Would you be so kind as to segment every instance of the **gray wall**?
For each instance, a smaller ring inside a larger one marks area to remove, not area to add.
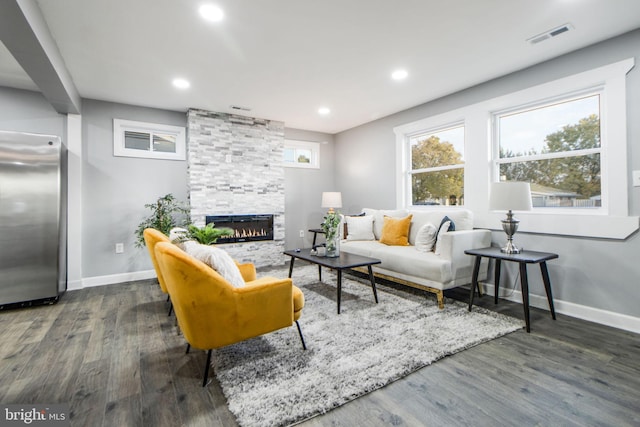
[[[145,248],[139,249],[134,246],[134,230],[148,212],[143,206],[168,193],[172,193],[180,200],[188,201],[187,182],[187,162],[117,157],[113,157],[113,118],[186,126],[186,114],[182,113],[84,99],[82,115],[82,182],[69,184],[82,186],[82,278],[90,278],[149,270],[152,266]],[[320,145],[320,169],[307,169],[285,168],[285,248],[292,248],[311,245],[312,235],[306,230],[320,226],[324,211],[320,206],[322,192],[337,190],[335,183],[335,160],[333,135],[294,129],[285,129],[285,138],[326,143]],[[65,117],[57,113],[40,93],[4,87],[0,87],[0,130],[55,134],[65,139]],[[125,254],[115,254],[115,243],[124,243]],[[305,238],[299,238],[299,230],[304,230]]]
[[[146,248],[134,248],[134,229],[149,212],[144,205],[155,201],[159,197],[171,192],[178,200],[187,201],[187,161],[177,161],[120,157],[113,157],[113,118],[180,126],[186,127],[186,113],[175,112],[83,99],[82,118],[83,163],[82,218],[83,278],[148,270],[153,269]],[[124,254],[115,254],[115,243],[124,243]]]
[[[40,93],[36,92],[10,88],[0,86],[0,130],[48,134],[56,135],[65,140],[65,116],[58,114],[48,102]]]
[[[640,58],[640,29],[627,34],[532,67],[344,132],[336,135],[336,181],[352,212],[364,207],[388,208],[395,206],[395,138],[393,127],[405,124],[451,110],[631,57]],[[549,264],[556,299],[640,318],[639,290],[640,264],[637,259],[640,252],[640,239],[637,232],[624,241],[603,240],[518,233],[518,242],[524,247],[533,247],[558,253],[561,257]],[[640,169],[640,72],[637,65],[627,76],[628,171]],[[629,175],[629,215],[640,215],[640,187],[632,187]],[[536,271],[532,269],[530,276],[532,294],[544,296],[544,289]],[[503,243],[503,233],[494,232],[494,242]],[[507,280],[513,285],[516,270],[510,269]]]
[[[320,169],[306,169],[285,167],[285,249],[292,249],[311,246],[313,234],[308,232],[308,228],[318,228],[323,220],[324,209],[320,207],[322,191],[338,191],[335,182],[335,157],[333,135],[295,129],[285,129],[285,139],[320,142]],[[300,230],[304,230],[305,238],[298,237]]]

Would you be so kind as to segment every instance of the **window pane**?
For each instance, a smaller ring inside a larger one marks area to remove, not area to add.
[[[311,150],[307,149],[298,148],[297,150],[296,148],[296,159],[297,163],[311,163],[311,158],[312,154]]]
[[[149,151],[150,147],[150,134],[148,133],[129,131],[124,132],[125,139],[124,144],[126,149],[132,149]]]
[[[600,154],[589,155],[534,161],[509,163],[500,165],[501,181],[526,181],[531,183],[532,201],[534,207],[601,207],[601,181]]]
[[[436,132],[423,134],[415,136],[410,139],[411,153],[411,166],[412,170],[443,166],[455,165],[464,163],[464,127],[462,126]]]
[[[283,156],[284,162],[289,163],[295,163],[295,149],[291,148],[284,148],[283,152]]]
[[[418,173],[412,175],[412,205],[463,205],[464,193],[464,168],[458,168],[444,171]]]
[[[499,138],[500,158],[505,158],[554,152],[563,152],[600,147],[600,123],[599,94],[582,98],[554,104],[498,117],[499,123]]]
[[[154,133],[153,138],[153,151],[159,152],[163,152],[176,153],[176,139],[175,135],[163,134]]]

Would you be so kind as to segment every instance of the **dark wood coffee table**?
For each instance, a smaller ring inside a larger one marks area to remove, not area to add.
[[[377,293],[374,276],[372,270],[372,265],[381,263],[381,260],[363,256],[346,253],[342,253],[337,257],[329,257],[313,255],[310,253],[311,249],[302,249],[298,250],[288,250],[283,253],[291,257],[289,269],[289,276],[291,278],[295,259],[301,259],[319,266],[319,280],[322,281],[321,270],[323,266],[337,271],[337,313],[340,314],[341,300],[342,276],[343,270],[353,269],[359,267],[367,267],[375,302],[378,303]]]

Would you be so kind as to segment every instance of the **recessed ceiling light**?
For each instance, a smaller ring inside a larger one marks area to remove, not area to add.
[[[172,82],[173,86],[180,89],[188,89],[190,86],[190,82],[185,79],[181,78],[175,78]]]
[[[318,114],[323,115],[327,115],[332,111],[328,108],[326,107],[322,107],[318,109]]]
[[[224,13],[222,9],[212,4],[204,4],[199,8],[199,12],[202,17],[206,20],[213,22],[217,22],[221,21],[224,17]]]
[[[407,71],[403,69],[401,69],[394,71],[391,75],[392,79],[397,80],[402,80],[408,77],[408,73]]]

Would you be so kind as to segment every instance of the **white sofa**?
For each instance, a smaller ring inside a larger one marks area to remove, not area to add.
[[[372,266],[375,276],[434,293],[437,297],[439,307],[444,309],[443,290],[471,283],[473,269],[475,258],[464,253],[468,249],[491,246],[491,234],[489,230],[473,229],[473,212],[462,208],[442,208],[406,210],[380,210],[364,208],[363,215],[373,217],[366,219],[372,222],[373,236],[368,236],[360,230],[349,235],[349,227],[344,227],[345,237],[340,244],[339,251],[381,259],[381,264]],[[412,214],[408,237],[409,246],[392,246],[379,242],[385,216],[396,218],[405,217]],[[437,231],[445,215],[455,224],[455,231],[438,233],[437,250],[425,251],[424,245],[419,244],[420,252],[416,247],[416,238],[420,229],[426,224],[431,223]],[[478,278],[482,280],[486,280],[488,263],[484,261],[481,265]],[[369,222],[347,217],[344,223],[351,222],[353,229],[357,220],[360,227]]]

